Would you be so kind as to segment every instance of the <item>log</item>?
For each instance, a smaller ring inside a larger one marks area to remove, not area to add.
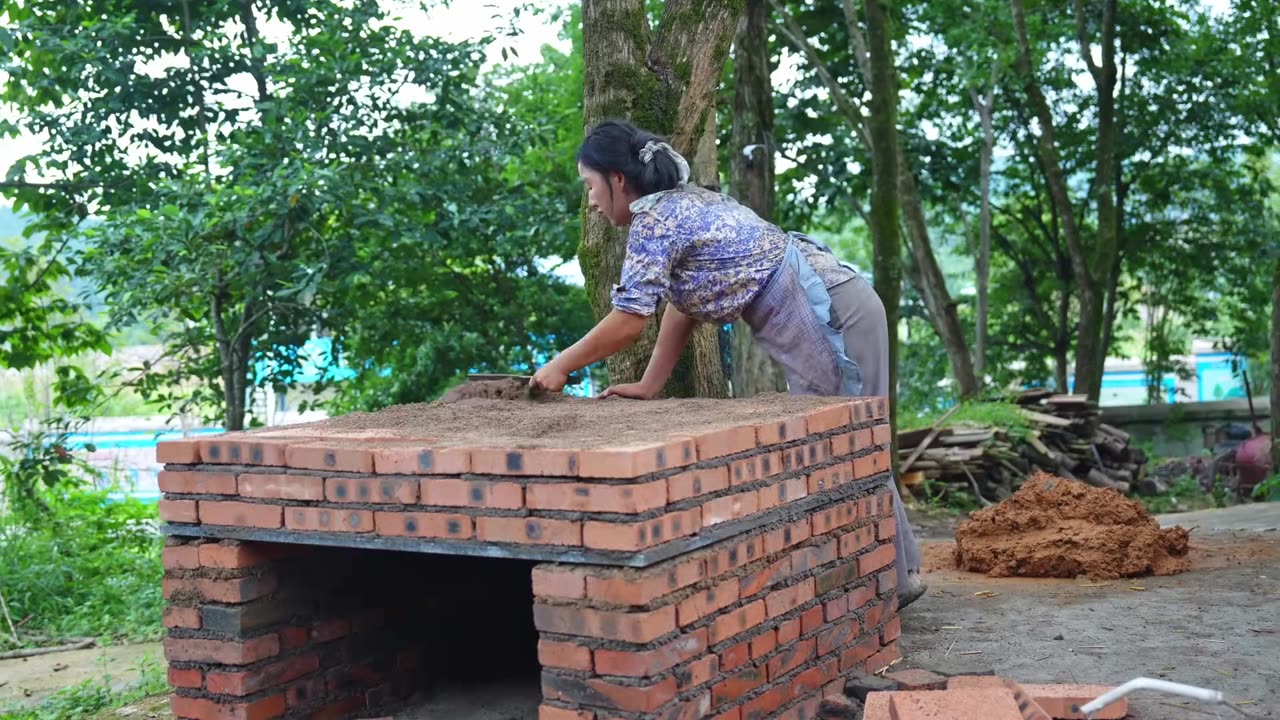
[[[1020,407],[1019,412],[1032,421],[1045,425],[1056,427],[1068,427],[1072,425],[1074,421],[1064,418],[1021,408]]]
[[[1108,488],[1112,488],[1116,487],[1116,483],[1100,471],[1095,468],[1089,470],[1088,474],[1084,477],[1087,483],[1096,487]]]
[[[87,638],[76,642],[50,647],[24,649],[0,653],[0,660],[24,658],[56,653],[75,650],[86,649],[93,646],[97,641],[93,638]]]

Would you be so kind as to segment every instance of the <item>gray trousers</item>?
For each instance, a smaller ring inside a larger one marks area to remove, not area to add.
[[[827,289],[832,300],[831,324],[842,331],[846,353],[861,369],[864,396],[888,396],[889,386],[888,332],[886,315],[883,304],[873,287],[862,275]],[[900,587],[905,587],[906,576],[902,572],[918,572],[922,563],[922,554],[906,515],[896,482],[890,482],[897,529],[894,538]]]

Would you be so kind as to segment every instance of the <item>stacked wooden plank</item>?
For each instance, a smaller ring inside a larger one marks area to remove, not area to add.
[[[946,415],[931,427],[900,433],[898,439],[903,483],[914,490],[928,483],[931,492],[959,489],[974,493],[985,504],[1007,497],[1037,470],[1103,487],[1114,488],[1125,495],[1144,478],[1147,459],[1142,449],[1130,446],[1130,434],[1101,422],[1097,404],[1082,395],[1063,395],[1037,390],[1024,392],[1012,400],[1025,424],[1018,427],[986,427],[960,424],[948,425]]]

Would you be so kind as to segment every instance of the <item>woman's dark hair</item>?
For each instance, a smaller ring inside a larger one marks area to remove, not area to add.
[[[648,162],[642,161],[641,152],[649,142],[660,143],[667,142],[664,138],[643,130],[624,120],[607,120],[598,124],[587,134],[577,154],[577,159],[581,164],[606,176],[613,172],[621,173],[627,184],[641,197],[677,187],[681,179],[681,170],[674,156],[665,149],[655,150]]]

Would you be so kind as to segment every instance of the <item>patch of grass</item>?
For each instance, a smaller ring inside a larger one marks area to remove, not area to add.
[[[94,680],[89,680],[60,690],[32,707],[15,706],[5,710],[2,716],[5,720],[86,720],[106,711],[132,703],[148,696],[166,692],[168,688],[167,677],[164,667],[153,657],[146,657],[137,665],[140,678],[124,687],[117,687],[110,675]]]
[[[1015,436],[1031,432],[1034,424],[1021,412],[1021,408],[1014,403],[1000,402],[967,402],[961,404],[940,427],[968,426],[1003,429]],[[942,410],[919,416],[901,418],[899,432],[930,427],[948,411]]]
[[[982,507],[975,496],[971,491],[953,487],[925,478],[920,489],[922,493],[914,495],[926,511],[939,512],[948,514],[965,515]]]
[[[1152,514],[1160,514],[1192,511],[1227,506],[1228,491],[1216,482],[1212,492],[1205,492],[1197,479],[1190,475],[1183,475],[1174,482],[1165,493],[1152,496],[1140,496],[1136,498]]]
[[[0,577],[7,605],[16,623],[25,620],[23,634],[54,638],[90,636],[109,641],[144,641],[162,636],[162,541],[155,528],[157,507],[132,500],[109,502],[106,491],[75,490],[46,496],[47,510],[36,520],[23,521],[14,513],[0,514]]]

